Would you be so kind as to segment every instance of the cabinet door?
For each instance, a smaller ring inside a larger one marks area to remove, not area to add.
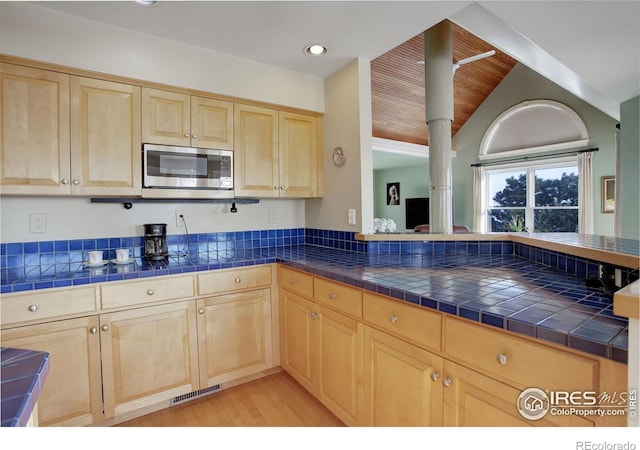
[[[445,361],[444,376],[441,381],[447,386],[444,390],[444,426],[493,427],[550,426],[595,426],[592,422],[577,416],[555,416],[548,414],[542,419],[533,421],[526,419],[518,412],[517,401],[521,391],[484,375],[449,361]]]
[[[100,315],[105,419],[109,418],[191,392],[199,390],[196,317],[195,300]]]
[[[279,112],[279,165],[280,197],[304,198],[318,196],[318,126],[316,117],[286,112]]]
[[[314,303],[286,290],[280,290],[281,336],[280,340],[281,350],[281,365],[293,378],[310,392],[316,392],[317,359],[315,355],[314,343],[316,339],[317,328],[314,323],[318,316],[317,307]]]
[[[142,142],[160,144],[180,146],[191,146],[190,96],[185,94],[146,88],[142,88]]]
[[[233,150],[233,103],[229,102],[197,97],[191,97],[191,140],[192,146],[202,148],[220,149]]]
[[[140,87],[86,78],[71,77],[71,151],[72,193],[80,195],[141,195],[141,183]]]
[[[347,425],[356,426],[360,425],[363,417],[364,375],[364,326],[361,322],[325,308],[319,307],[319,319],[315,322],[318,328],[318,343],[315,352],[319,358],[318,385],[317,395],[322,403]]]
[[[45,381],[38,403],[38,420],[40,426],[84,426],[102,420],[102,400],[100,363],[100,340],[98,332],[98,316],[85,317],[11,329],[1,331],[2,346],[50,352],[50,371]]]
[[[200,380],[204,388],[272,368],[271,309],[270,288],[246,292],[206,298],[198,300],[198,324]]]
[[[69,75],[5,64],[1,64],[0,75],[0,121],[1,125],[0,148],[0,179],[3,194],[23,194],[56,195],[70,194],[70,162],[69,103]]]
[[[278,111],[270,109],[240,104],[236,104],[234,113],[235,117],[235,149],[234,153],[235,195],[240,196],[278,197],[281,190],[281,184],[279,180],[278,135]]]
[[[442,426],[442,402],[443,388],[439,380],[442,373],[443,359],[407,342],[365,326],[365,424],[371,426]]]

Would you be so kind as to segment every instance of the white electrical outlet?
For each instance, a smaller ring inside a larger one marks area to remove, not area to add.
[[[616,268],[614,272],[615,274],[615,286],[618,287],[622,287],[622,274],[621,269]]]
[[[268,212],[269,224],[277,224],[277,210],[275,209],[269,209]]]
[[[30,233],[46,233],[46,214],[38,213],[31,213],[30,216]]]
[[[180,210],[177,210],[176,213],[176,226],[179,227],[184,227],[184,223],[182,219],[183,218],[184,218],[184,212]]]
[[[356,225],[356,210],[354,209],[349,209],[348,212],[348,224],[351,225]]]

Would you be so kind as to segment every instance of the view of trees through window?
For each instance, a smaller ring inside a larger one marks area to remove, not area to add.
[[[512,231],[559,232],[578,232],[578,171],[576,165],[558,167],[550,166],[531,166],[523,169],[487,171],[489,201],[488,205],[489,231],[497,232]]]

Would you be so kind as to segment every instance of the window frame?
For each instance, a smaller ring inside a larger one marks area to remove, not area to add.
[[[484,198],[486,221],[486,229],[491,232],[491,216],[490,211],[495,209],[516,210],[525,210],[525,229],[529,231],[535,230],[535,225],[534,220],[535,214],[535,210],[542,210],[546,209],[553,210],[571,210],[575,209],[578,213],[578,229],[580,225],[580,220],[579,205],[582,199],[578,198],[578,205],[574,206],[535,206],[535,171],[542,169],[550,169],[574,166],[580,178],[577,155],[559,158],[547,159],[543,159],[536,161],[526,161],[500,164],[496,164],[482,168],[483,172],[485,200]],[[490,191],[490,176],[496,174],[513,172],[520,171],[525,172],[526,178],[526,190],[525,205],[510,207],[491,206],[493,202]]]

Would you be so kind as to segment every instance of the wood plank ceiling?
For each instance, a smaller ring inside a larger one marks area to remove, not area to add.
[[[425,119],[424,65],[417,64],[424,59],[424,40],[422,33],[377,58],[371,62],[372,103],[373,137],[388,139],[417,144],[428,145],[428,129]],[[496,55],[459,66],[454,76],[454,120],[452,124],[453,137],[478,107],[516,64],[516,60],[499,51],[481,39],[452,23],[453,49],[453,57],[456,61],[491,50],[496,50]]]

